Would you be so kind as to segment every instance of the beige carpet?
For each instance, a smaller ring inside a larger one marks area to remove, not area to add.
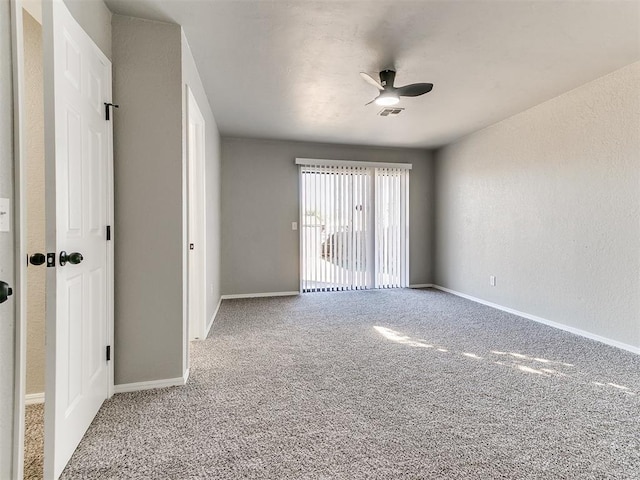
[[[44,432],[44,404],[26,405],[25,422],[25,444],[24,467],[24,480],[38,480],[43,478],[43,454]]]

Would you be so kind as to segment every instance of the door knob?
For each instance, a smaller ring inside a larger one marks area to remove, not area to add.
[[[45,255],[41,253],[36,253],[29,256],[29,263],[30,263],[35,266],[37,266],[41,265],[45,263],[46,259]]]
[[[60,251],[59,262],[60,266],[64,266],[68,262],[72,264],[78,264],[82,262],[83,258],[82,254],[78,252],[73,252],[69,254],[65,251]]]
[[[5,302],[8,298],[10,296],[14,293],[12,289],[8,284],[3,281],[0,281],[0,303],[1,303]]]

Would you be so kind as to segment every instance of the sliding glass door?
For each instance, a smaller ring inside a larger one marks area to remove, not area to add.
[[[382,169],[363,162],[322,161],[297,159],[300,169],[300,197],[301,291],[306,292],[405,287],[408,283],[408,167],[400,168],[386,164]]]

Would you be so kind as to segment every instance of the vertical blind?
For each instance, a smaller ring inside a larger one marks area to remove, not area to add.
[[[305,292],[404,287],[408,285],[408,177],[410,165],[376,164],[362,162],[316,161],[305,159],[296,159],[300,167],[300,194],[301,290]]]
[[[375,288],[395,288],[408,286],[408,170],[388,168],[375,169],[375,251]]]

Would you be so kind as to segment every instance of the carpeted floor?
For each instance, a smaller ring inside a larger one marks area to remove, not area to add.
[[[67,479],[178,479],[197,478],[230,479],[640,479],[640,357],[438,291],[430,290],[376,290],[359,292],[305,294],[297,297],[224,301],[208,339],[192,345],[191,376],[186,387],[114,395],[104,405],[61,477]]]
[[[25,406],[25,440],[24,463],[24,480],[37,480],[43,478],[43,459],[44,437],[44,404],[35,404]]]

